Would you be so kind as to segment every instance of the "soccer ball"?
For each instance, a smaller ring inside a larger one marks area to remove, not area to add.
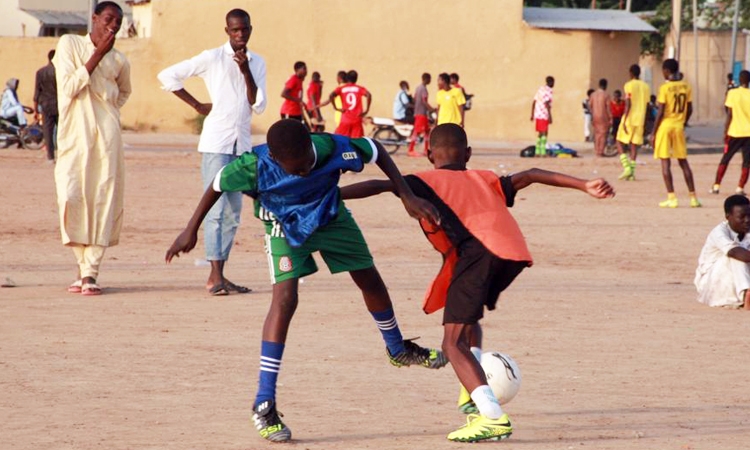
[[[489,385],[501,405],[507,403],[513,399],[519,391],[522,379],[520,370],[517,364],[509,355],[497,352],[484,352],[481,358],[481,365],[484,371]]]

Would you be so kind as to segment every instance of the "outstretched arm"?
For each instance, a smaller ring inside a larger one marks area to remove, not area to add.
[[[434,224],[440,224],[439,214],[436,208],[430,202],[415,195],[402,176],[400,172],[388,153],[382,145],[378,142],[373,140],[378,152],[376,163],[380,168],[388,177],[393,184],[393,192],[399,196],[408,214],[415,219],[424,219]]]
[[[535,168],[511,175],[511,181],[516,192],[534,183],[538,183],[557,187],[561,187],[577,189],[587,193],[592,196],[599,199],[614,197],[615,193],[614,189],[607,181],[602,178],[588,180],[584,180],[560,173]]]
[[[368,181],[360,182],[345,186],[340,187],[341,198],[345,200],[352,199],[359,199],[374,196],[386,192],[394,193],[394,183],[390,180],[370,180]]]
[[[197,240],[197,232],[206,215],[211,208],[223,193],[214,191],[212,186],[209,186],[203,195],[194,213],[185,229],[181,232],[167,251],[165,258],[166,263],[171,262],[172,258],[176,256],[179,257],[180,252],[187,253],[195,247]]]

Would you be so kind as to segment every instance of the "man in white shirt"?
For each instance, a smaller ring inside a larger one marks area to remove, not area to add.
[[[713,229],[709,234],[701,252],[694,282],[698,291],[698,301],[709,306],[717,306],[750,309],[750,240],[750,200],[742,195],[732,195],[725,200],[724,205],[726,220]]]
[[[220,169],[243,153],[251,150],[251,120],[253,112],[260,115],[266,108],[266,65],[263,58],[246,48],[252,31],[250,16],[245,10],[233,9],[226,16],[226,33],[230,40],[220,47],[204,51],[199,55],[164,69],[158,76],[164,90],[171,91],[199,113],[206,115],[197,151],[202,152],[202,165],[201,170],[204,189],[208,188]],[[240,219],[242,203],[242,192],[224,194],[209,212],[203,223],[206,258],[211,263],[211,272],[205,286],[212,295],[226,295],[232,292],[247,293],[250,289],[234,284],[225,278],[224,269]],[[184,80],[195,75],[204,79],[212,103],[201,103],[184,89]]]

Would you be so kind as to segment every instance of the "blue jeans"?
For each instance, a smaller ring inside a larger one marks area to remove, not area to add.
[[[206,259],[210,261],[227,261],[237,229],[240,223],[240,217],[242,206],[242,192],[225,192],[209,211],[203,222],[204,234],[204,243],[206,254]],[[201,170],[204,192],[213,182],[216,175],[222,167],[238,158],[238,156],[233,154],[202,153],[202,161]]]

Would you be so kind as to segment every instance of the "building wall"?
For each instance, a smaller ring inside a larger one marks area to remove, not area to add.
[[[91,4],[91,0],[16,0],[20,8],[25,9],[39,10],[58,11],[87,11]],[[114,0],[122,5],[123,1]]]
[[[629,69],[631,65],[639,63],[640,45],[640,35],[636,33],[613,33],[599,32],[592,34],[591,88],[597,88],[599,79],[604,78],[608,79],[608,92],[612,93],[618,89],[622,91],[624,85],[629,79]]]
[[[726,75],[731,72],[731,31],[698,31],[698,81],[695,80],[695,49],[693,36],[691,32],[683,32],[681,39],[681,49],[680,70],[685,74],[685,80],[693,86],[693,97],[694,116],[697,121],[723,121],[725,117],[723,105],[726,86]],[[737,41],[736,60],[744,62],[746,41],[739,32]]]
[[[259,0],[196,2],[187,8],[182,0],[155,0],[151,2],[153,22],[151,38],[118,40],[117,47],[131,59],[134,94],[123,110],[122,122],[130,127],[174,131],[188,131],[196,114],[176,97],[160,90],[155,74],[167,66],[225,42],[224,13],[237,6],[250,11],[254,28],[249,47],[264,56],[268,64],[268,110],[252,120],[257,131],[263,131],[279,117],[283,84],[292,73],[295,60],[306,61],[310,72],[321,72],[326,93],[335,87],[335,73],[341,69],[357,69],[361,83],[373,92],[372,115],[389,117],[400,79],[408,80],[413,91],[425,71],[433,74],[433,83],[428,87],[433,104],[438,72],[458,72],[467,91],[475,94],[474,107],[466,116],[467,131],[473,139],[513,140],[534,138],[534,131],[529,119],[532,97],[547,75],[555,76],[554,124],[550,134],[551,142],[582,139],[581,99],[601,75],[620,85],[625,81],[628,65],[638,57],[637,34],[620,33],[613,35],[580,31],[556,32],[531,28],[522,21],[522,0],[476,0],[471,7],[457,8],[451,0],[414,0],[407,2],[373,2],[369,0],[277,0],[273,2]],[[33,82],[33,72],[44,63],[45,54],[55,40],[35,39],[41,43],[0,40],[0,76],[13,76]],[[201,79],[190,80],[185,87],[200,99],[208,101]],[[324,114],[332,124],[333,109],[326,109]]]
[[[151,37],[151,33],[153,20],[153,15],[152,13],[153,9],[151,3],[144,3],[140,4],[136,4],[132,6],[133,21],[137,34],[137,38],[147,38]]]
[[[29,37],[34,37],[38,36],[41,25],[37,19],[21,10],[18,6],[19,0],[2,0],[0,3],[0,36]]]

